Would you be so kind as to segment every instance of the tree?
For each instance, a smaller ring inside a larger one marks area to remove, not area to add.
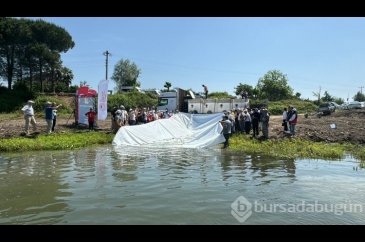
[[[256,87],[258,90],[260,99],[268,99],[274,101],[282,100],[290,98],[293,96],[293,89],[288,85],[288,81],[287,76],[278,70],[270,70],[263,76],[265,77],[260,78]]]
[[[56,70],[56,79],[57,85],[62,84],[60,85],[69,91],[70,87],[70,86],[74,77],[72,70],[66,67],[61,67],[61,68]]]
[[[164,87],[168,89],[166,90],[169,91],[171,86],[172,86],[170,82],[165,82],[165,83]]]
[[[235,93],[236,95],[240,95],[241,91],[246,91],[248,94],[248,96],[253,96],[254,94],[254,87],[251,86],[251,85],[239,83],[240,84],[236,87],[234,88],[236,89]]]
[[[1,76],[8,80],[8,89],[11,89],[12,84],[14,75],[14,68],[16,64],[17,59],[16,58],[16,54],[19,48],[21,48],[24,43],[30,38],[30,33],[28,25],[26,25],[24,21],[19,20],[11,18],[6,18],[2,17],[0,20],[0,57],[2,60]]]
[[[296,91],[295,96],[296,98],[300,99],[301,93],[297,92]]]
[[[361,102],[365,101],[365,95],[363,94],[359,91],[360,92],[356,92],[358,93],[353,97],[354,101],[358,101]]]
[[[121,91],[123,86],[140,86],[140,84],[137,80],[138,77],[141,71],[140,70],[135,63],[131,63],[129,59],[123,60],[122,58],[115,66],[113,76],[110,78],[115,81],[116,85],[116,89],[117,91]]]
[[[330,102],[334,101],[334,97],[331,96],[328,92],[329,91],[325,91],[322,98],[320,99],[324,102]]]
[[[317,92],[312,92],[315,97],[317,97],[318,101],[317,99],[317,105],[319,105],[321,98],[321,86],[319,86],[319,91]]]
[[[8,80],[8,89],[11,89],[12,82],[19,78],[21,82],[25,83],[25,79],[29,79],[29,87],[31,90],[33,83],[33,77],[37,72],[41,86],[43,92],[43,76],[48,76],[52,80],[57,63],[61,63],[60,58],[60,52],[66,52],[75,46],[72,38],[66,30],[54,24],[48,23],[42,20],[35,20],[8,18],[1,17],[0,22],[0,75]]]
[[[338,98],[334,97],[334,102],[335,102],[340,105],[344,103],[344,99],[342,98]]]
[[[39,75],[39,80],[41,84],[41,91],[44,91],[43,81],[43,77],[42,72],[48,68],[48,70],[53,71],[56,66],[56,63],[60,63],[60,52],[66,52],[75,45],[71,37],[66,30],[61,27],[55,25],[41,20],[36,20],[30,24],[33,36],[36,43],[36,57],[38,61]]]

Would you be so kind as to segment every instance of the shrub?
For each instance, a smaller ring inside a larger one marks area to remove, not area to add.
[[[132,91],[130,92],[122,93],[118,93],[113,95],[109,95],[108,98],[108,109],[109,111],[115,106],[119,107],[120,105],[124,105],[127,110],[131,108],[140,107],[138,108],[147,107],[156,107],[158,102],[158,97],[155,95],[148,93],[148,94],[137,92],[139,91]]]

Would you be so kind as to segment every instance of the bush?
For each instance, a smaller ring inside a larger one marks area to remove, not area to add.
[[[43,112],[47,101],[51,102],[53,103],[54,101],[57,105],[62,104],[62,105],[58,110],[59,113],[70,113],[73,111],[73,107],[72,107],[67,103],[66,103],[61,99],[56,96],[50,96],[40,95],[34,99],[35,103],[33,106],[35,112]]]
[[[298,113],[305,113],[316,112],[317,108],[317,106],[311,101],[306,101],[295,99],[290,99],[288,100],[284,100],[272,102],[269,102],[268,108],[270,113],[274,115],[278,115],[282,114],[283,110],[284,107],[288,107],[289,105],[293,105],[297,110]]]
[[[120,107],[119,106],[123,104],[128,111],[131,108],[140,107],[138,108],[147,107],[156,107],[158,102],[158,96],[154,95],[150,93],[144,94],[146,93],[141,93],[137,91],[132,91],[130,92],[122,93],[118,93],[113,95],[109,95],[108,98],[108,110],[111,111],[114,106]]]

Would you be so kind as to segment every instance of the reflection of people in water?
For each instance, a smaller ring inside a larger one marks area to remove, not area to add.
[[[252,164],[251,169],[255,171],[259,171],[261,176],[261,177],[265,177],[273,172],[278,171],[276,172],[284,171],[286,172],[288,177],[294,177],[295,175],[295,170],[296,168],[294,159],[282,160],[268,160],[268,158],[254,155],[250,157],[252,158],[251,163]]]
[[[288,173],[293,175],[293,177],[295,176],[295,172],[296,168],[294,159],[289,159],[291,160],[284,160],[284,166],[286,169]]]
[[[247,169],[249,169],[246,155],[242,154],[243,153],[232,154],[232,152],[229,156],[227,153],[223,153],[220,157],[221,166],[222,170],[222,179],[223,181],[227,181],[232,179],[236,179],[240,181],[238,182],[243,182],[247,181],[244,174],[245,174]],[[238,169],[242,175],[237,175],[237,174]]]

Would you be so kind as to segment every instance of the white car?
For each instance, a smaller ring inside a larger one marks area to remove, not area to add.
[[[362,107],[361,102],[355,101],[351,102],[350,101],[347,105],[347,108],[345,109],[361,109]]]

